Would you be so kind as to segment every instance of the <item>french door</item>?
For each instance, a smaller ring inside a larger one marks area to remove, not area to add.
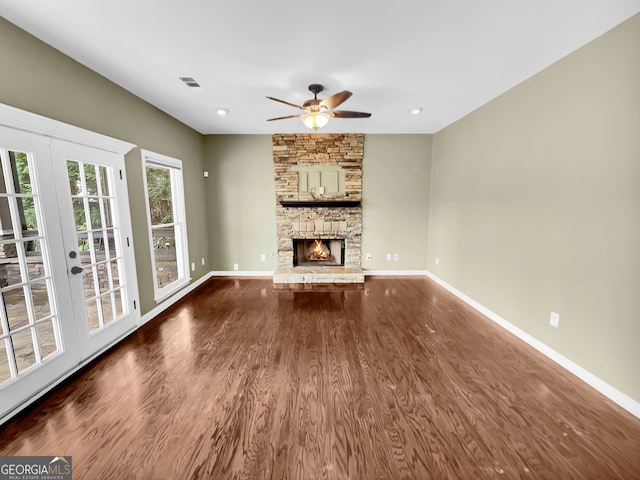
[[[58,196],[60,220],[67,268],[70,273],[68,277],[79,350],[81,359],[87,358],[99,351],[135,327],[139,319],[136,302],[138,286],[131,282],[135,277],[133,250],[131,240],[128,195],[124,178],[124,160],[121,155],[69,142],[54,139],[51,143],[52,164]]]
[[[124,157],[120,154],[16,129],[0,126],[0,418],[121,337],[138,324],[137,293],[126,183],[123,178]]]

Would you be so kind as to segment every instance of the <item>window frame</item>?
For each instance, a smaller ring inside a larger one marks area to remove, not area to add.
[[[184,178],[181,160],[146,150],[141,148],[143,181],[150,253],[154,291],[154,299],[157,304],[164,300],[190,283],[191,279],[190,275],[187,231],[186,208],[184,193]],[[149,200],[147,178],[147,165],[170,169],[172,211],[173,209],[173,222],[170,224],[174,226],[176,237],[175,242],[178,277],[175,281],[159,289],[157,277],[155,251],[153,243],[153,228]]]

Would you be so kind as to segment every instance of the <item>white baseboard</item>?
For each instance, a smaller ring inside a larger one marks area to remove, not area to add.
[[[364,269],[364,275],[367,276],[424,276],[429,273],[425,270],[368,270]]]
[[[234,277],[272,277],[275,271],[212,271],[208,273],[211,276]]]
[[[574,362],[570,360],[548,346],[474,300],[432,273],[427,271],[427,276],[469,305],[552,360],[582,380],[614,402],[640,419],[640,402],[615,388]]]

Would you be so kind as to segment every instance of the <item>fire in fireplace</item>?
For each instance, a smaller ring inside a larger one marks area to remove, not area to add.
[[[345,254],[344,256],[345,243],[345,239],[293,239],[293,266],[344,266]]]

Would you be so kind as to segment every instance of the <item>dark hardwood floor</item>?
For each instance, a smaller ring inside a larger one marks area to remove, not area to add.
[[[0,428],[0,455],[73,455],[74,479],[462,479],[640,479],[640,421],[424,277],[368,278],[363,287],[335,287],[288,290],[275,288],[270,279],[214,279],[154,320],[22,414]]]

